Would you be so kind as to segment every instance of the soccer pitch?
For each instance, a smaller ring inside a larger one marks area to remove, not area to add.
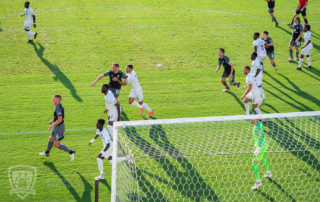
[[[288,63],[288,44],[293,30],[286,25],[291,19],[298,1],[277,0],[275,10],[280,26],[275,28],[267,11],[266,1],[202,0],[195,1],[187,0],[171,1],[167,0],[103,1],[94,0],[82,1],[73,0],[67,1],[30,1],[36,16],[38,37],[33,44],[26,44],[27,37],[23,27],[24,19],[19,16],[24,10],[23,1],[8,1],[0,0],[0,59],[1,63],[0,74],[0,128],[1,152],[2,159],[0,167],[0,201],[19,201],[18,195],[10,194],[11,189],[8,177],[8,168],[17,165],[29,165],[37,168],[37,178],[34,187],[36,193],[26,197],[24,201],[94,201],[94,177],[99,174],[97,166],[96,155],[100,152],[102,145],[99,139],[91,146],[87,145],[95,134],[95,123],[98,118],[107,118],[103,113],[105,107],[104,98],[100,87],[107,79],[102,80],[94,87],[90,87],[90,83],[99,75],[111,69],[112,62],[118,62],[122,71],[129,62],[134,65],[144,92],[144,99],[155,112],[154,118],[159,119],[172,118],[237,115],[246,113],[240,98],[244,91],[231,86],[231,92],[222,93],[223,86],[220,82],[222,69],[218,74],[214,74],[218,61],[217,48],[224,48],[235,67],[235,80],[244,85],[245,77],[242,72],[243,65],[251,65],[250,57],[252,50],[252,32],[268,30],[275,44],[275,61],[279,70],[275,73],[267,57],[264,67],[264,87],[267,98],[266,103],[260,108],[264,113],[310,111],[320,111],[320,1],[310,1],[307,12],[312,34],[313,50],[311,54],[312,62],[312,69],[294,70],[298,63]],[[38,153],[45,150],[49,135],[46,131],[54,109],[52,98],[52,94],[61,94],[66,115],[65,120],[66,127],[65,138],[62,143],[76,150],[76,159],[72,162],[66,153],[53,148],[49,158],[40,157]],[[251,156],[241,156],[247,164],[242,164],[241,175],[253,176],[241,188],[247,187],[253,200],[278,200],[282,201],[301,198],[293,193],[284,192],[286,179],[276,179],[282,190],[273,192],[269,185],[262,193],[250,191],[254,178],[250,167]],[[319,187],[319,164],[315,164],[306,171],[297,170],[298,181],[290,183],[290,190],[313,189],[310,184],[306,186],[299,178],[308,177],[312,185]],[[135,107],[128,104],[129,87],[123,87],[119,99],[125,112],[122,116],[122,120],[139,120],[148,119],[146,114],[140,115]],[[111,165],[105,160],[106,183],[100,185],[100,199],[110,200]],[[209,178],[204,181],[217,194],[220,200],[232,201],[229,190],[218,190]],[[319,159],[319,143],[313,148],[309,148],[312,155]],[[207,164],[197,164],[188,158],[190,164],[195,163],[199,173],[206,168]],[[294,161],[301,161],[291,153],[287,155]],[[151,141],[147,134],[140,133],[141,138]],[[219,166],[226,168],[229,164],[221,160]],[[196,200],[185,192],[185,199]],[[272,162],[281,161],[281,155]],[[320,131],[313,131],[311,135],[315,135]],[[142,173],[144,177],[149,178],[146,173]],[[155,65],[162,64],[162,68]],[[239,178],[234,176],[233,181]]]

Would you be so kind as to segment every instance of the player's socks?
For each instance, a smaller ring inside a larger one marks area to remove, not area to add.
[[[299,56],[299,52],[296,52],[296,60],[298,60]]]
[[[268,172],[270,172],[270,168],[268,160],[264,157],[261,161]]]
[[[67,147],[64,145],[60,144],[59,149],[67,152],[70,153],[71,150]]]
[[[260,180],[259,169],[258,164],[256,163],[252,163],[252,166],[254,173],[255,178],[257,181]]]
[[[255,110],[257,114],[262,114],[262,112],[259,107],[257,107],[253,110]]]
[[[104,174],[103,167],[103,160],[101,158],[97,158],[98,168],[100,172],[100,175],[103,175]]]
[[[303,63],[303,58],[300,58],[299,61],[299,68],[301,68]]]
[[[54,142],[48,141],[47,150],[46,148],[46,153],[49,153],[52,148],[54,144]]]
[[[130,104],[136,107],[143,108],[138,102],[137,102],[135,101]]]
[[[250,104],[248,103],[244,103],[245,108],[246,112],[246,115],[249,115],[250,113]]]
[[[152,109],[145,103],[144,102],[141,106],[149,112],[152,112]]]
[[[293,56],[293,50],[289,50],[290,57],[292,60]]]
[[[112,126],[108,124],[107,127],[111,136],[113,135],[113,126]]]
[[[304,19],[306,25],[307,23],[308,25],[308,20],[306,19]]]
[[[29,38],[29,40],[32,40],[31,33],[30,31],[27,31],[27,35]]]
[[[275,63],[271,64],[273,65],[275,71],[277,71],[278,70]]]
[[[31,29],[30,32],[32,35],[35,35],[35,31],[34,33]]]
[[[223,84],[226,88],[227,89],[229,89],[229,86],[228,86],[226,81],[224,81]]]
[[[276,24],[277,26],[279,24],[275,17],[273,17],[273,20]]]
[[[265,90],[261,87],[259,87],[260,94],[262,97],[264,101],[266,98],[264,91]]]
[[[307,57],[307,61],[309,69],[311,66],[311,58],[309,57]]]

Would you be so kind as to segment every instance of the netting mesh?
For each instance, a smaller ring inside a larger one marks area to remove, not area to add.
[[[117,201],[232,201],[236,200],[245,201],[261,201],[265,200],[288,201],[315,201],[320,199],[320,165],[319,161],[320,155],[319,117],[305,117],[300,118],[267,119],[263,121],[269,146],[267,156],[273,176],[270,180],[263,178],[265,171],[264,166],[260,165],[260,173],[263,185],[256,191],[250,190],[255,181],[251,165],[255,148],[252,133],[253,124],[247,120],[195,123],[186,123],[128,127],[118,127],[118,155],[128,155],[132,156],[132,161],[117,163]]]

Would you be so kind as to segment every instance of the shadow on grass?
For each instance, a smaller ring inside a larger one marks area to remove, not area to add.
[[[39,49],[35,43],[30,43],[32,44],[37,55],[44,65],[45,64],[55,75],[55,80],[59,80],[65,87],[69,89],[71,94],[77,101],[82,102],[81,96],[77,95],[77,92],[74,86],[67,76],[60,70],[58,66],[51,63],[46,59],[43,56],[43,54],[45,49],[38,41],[37,43],[39,47]]]
[[[240,98],[233,93],[234,92],[227,91],[228,94],[232,95],[237,102],[243,109],[245,112],[245,108],[243,102],[239,99]]]
[[[107,181],[104,179],[105,180],[100,180],[99,182],[105,185],[110,192],[111,192],[111,188]]]
[[[256,192],[260,194],[268,200],[274,202],[276,201],[276,200],[267,194],[259,190],[256,190]]]
[[[270,178],[266,178],[279,189],[293,202],[297,202],[296,201],[286,190],[284,190],[282,186],[274,180]]]
[[[299,170],[307,175],[311,178],[319,183],[320,183],[320,179],[312,175],[308,172],[303,169],[299,169]]]
[[[79,172],[77,173],[80,177],[85,187],[85,189],[81,197],[80,199],[80,197],[74,188],[64,176],[60,173],[52,162],[48,162],[46,160],[43,164],[51,169],[60,179],[64,184],[69,191],[73,196],[76,201],[92,201],[91,198],[91,194],[90,194],[93,188],[90,184]]]
[[[308,71],[318,76],[319,78],[320,76],[320,71],[319,70],[315,68],[310,68],[312,69],[307,69]]]
[[[278,26],[277,28],[283,31],[289,35],[292,36],[292,32],[289,31],[281,26]]]
[[[284,102],[300,111],[305,111],[305,109],[297,105],[295,105],[295,104],[288,101],[287,101],[281,97],[275,94],[271,91],[267,90],[269,89],[264,88],[264,92],[265,91],[272,95],[276,98]]]

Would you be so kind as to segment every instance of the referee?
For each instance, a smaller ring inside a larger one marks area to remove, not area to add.
[[[293,26],[294,21],[295,17],[296,17],[301,13],[304,19],[306,25],[307,23],[308,25],[308,21],[306,15],[307,15],[306,13],[308,0],[299,0],[299,2],[296,9],[296,12],[293,18],[292,19],[291,23],[288,24],[288,26]]]

